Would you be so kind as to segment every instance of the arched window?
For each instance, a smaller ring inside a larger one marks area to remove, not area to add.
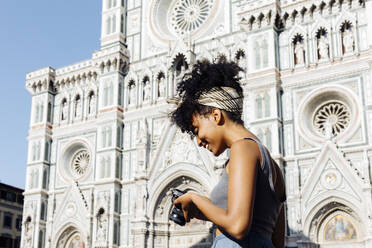
[[[269,150],[270,152],[272,148],[272,140],[271,142],[272,137],[271,130],[269,129],[267,129],[265,136],[266,136],[265,139],[266,137],[265,141],[266,145],[265,143],[266,146]]]
[[[44,201],[42,201],[40,211],[40,219],[45,221],[46,219],[46,205]]]
[[[265,117],[269,117],[270,115],[270,98],[269,94],[265,94],[264,98],[265,108]]]
[[[264,68],[268,66],[268,61],[269,57],[268,52],[268,43],[266,39],[265,38],[262,42],[262,46],[261,47],[262,53],[261,53],[263,58],[262,61],[262,67]]]
[[[52,104],[51,102],[48,102],[48,108],[47,112],[48,110],[47,117],[47,122],[52,123],[52,115],[53,111]]]
[[[111,127],[107,127],[107,144],[109,147],[112,146],[112,129]]]
[[[48,189],[48,173],[47,169],[44,169],[43,171],[43,175],[42,188],[44,189]]]
[[[100,162],[101,162],[100,174],[100,178],[106,178],[110,177],[110,172],[111,168],[110,170],[111,158],[109,157],[102,157]]]
[[[45,229],[40,229],[39,231],[39,235],[38,248],[44,248],[45,246]]]
[[[107,35],[110,34],[111,28],[111,17],[107,17],[106,22],[106,33]]]
[[[36,159],[36,142],[32,142],[32,159],[30,160],[35,161]]]
[[[120,223],[119,221],[115,221],[114,226],[113,241],[114,244],[116,245],[120,245]]]
[[[124,15],[121,15],[120,28],[120,32],[124,34]]]
[[[255,57],[255,69],[260,69],[261,67],[261,52],[260,45],[257,40],[256,42],[255,40],[255,44],[254,48],[255,47],[254,51]]]
[[[103,148],[105,148],[107,146],[106,139],[106,135],[107,131],[105,127],[103,129],[102,127],[101,138],[101,143]]]
[[[112,105],[113,101],[113,88],[112,83],[108,83],[104,86],[103,93],[103,106],[105,106]]]
[[[262,142],[263,142],[264,135],[263,134],[262,130],[258,130],[256,135],[261,143]]]
[[[44,104],[42,103],[40,103],[40,115],[39,122],[42,122],[43,121],[44,111]]]
[[[115,177],[119,179],[121,179],[122,170],[120,169],[122,168],[121,163],[121,156],[117,156],[116,160],[115,171]]]
[[[101,161],[100,166],[101,164],[100,172],[100,176],[101,178],[105,178],[106,164],[105,158],[103,157],[102,156],[100,163]]]
[[[121,192],[119,191],[118,190],[115,194],[115,212],[120,213],[121,211]]]
[[[36,151],[36,160],[40,160],[41,152],[41,142],[39,141],[37,142]]]
[[[113,15],[112,18],[112,28],[111,33],[115,33],[116,31],[116,15]]]
[[[262,118],[262,100],[261,96],[257,96],[255,102],[256,100],[256,109],[255,107],[256,111],[256,118]]]
[[[110,9],[112,6],[112,0],[106,0],[107,2],[107,6],[106,4],[107,9]]]
[[[105,169],[106,169],[105,173],[105,177],[107,178],[111,176],[111,157],[107,157],[106,160],[105,166],[106,165]]]

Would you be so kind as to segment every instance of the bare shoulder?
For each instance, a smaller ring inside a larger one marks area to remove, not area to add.
[[[258,144],[254,141],[246,139],[242,139],[233,143],[231,147],[230,148],[230,161],[234,161],[243,162],[243,161],[256,163],[256,162],[261,160],[260,150],[259,149]]]

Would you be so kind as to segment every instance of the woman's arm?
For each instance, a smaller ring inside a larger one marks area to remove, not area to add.
[[[285,206],[286,205],[282,204],[279,215],[276,222],[272,236],[272,241],[273,245],[277,248],[284,248],[285,246]]]
[[[250,230],[254,203],[255,189],[257,170],[257,162],[259,158],[259,152],[257,144],[247,140],[242,140],[232,144],[230,159],[228,166],[229,173],[228,188],[228,205],[226,210],[215,205],[207,198],[194,193],[188,193],[178,198],[173,204],[181,204],[185,215],[186,221],[190,221],[189,210],[192,215],[192,205],[199,209],[202,214],[210,221],[217,225],[219,229],[224,230],[236,239],[241,239],[247,235]]]

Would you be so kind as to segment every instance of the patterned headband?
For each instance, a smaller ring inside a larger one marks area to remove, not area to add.
[[[210,90],[206,92],[201,94],[197,102],[203,105],[214,107],[230,112],[242,114],[243,101],[243,97],[233,88],[229,87],[215,87]]]

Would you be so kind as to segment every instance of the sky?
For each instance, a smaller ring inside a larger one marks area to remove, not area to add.
[[[28,143],[27,139],[30,121],[31,95],[25,88],[25,77],[27,73],[49,66],[55,69],[91,58],[93,52],[100,47],[101,0],[2,0],[0,10],[0,147],[0,182],[21,188],[25,188],[25,175],[27,163],[27,149]]]

